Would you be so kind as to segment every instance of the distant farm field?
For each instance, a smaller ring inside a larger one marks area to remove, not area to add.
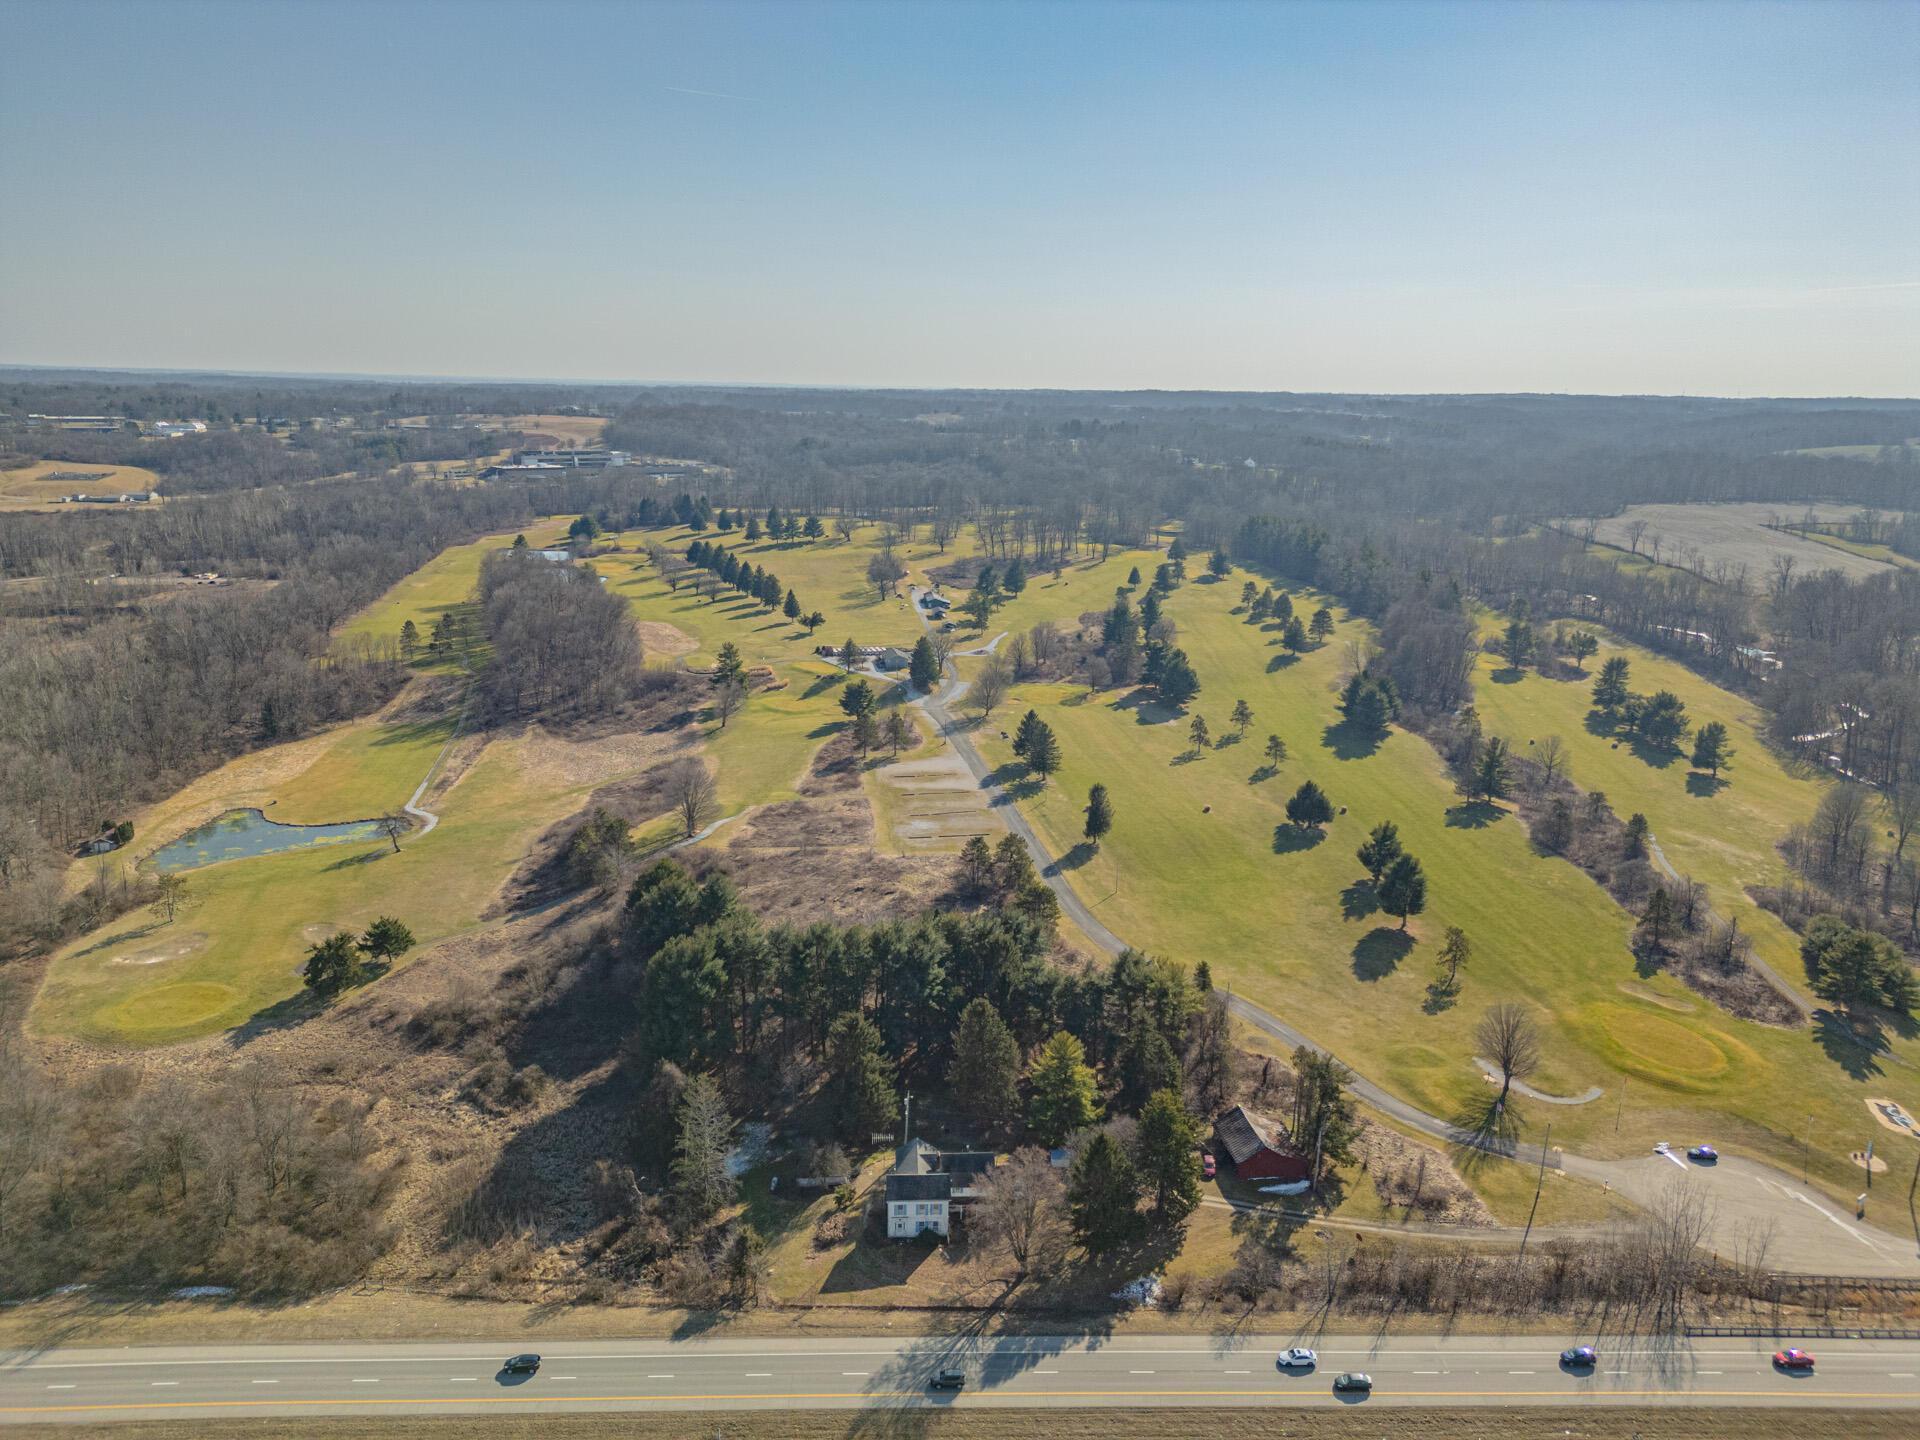
[[[158,477],[150,470],[140,467],[60,461],[40,461],[19,470],[0,470],[0,509],[40,508],[58,503],[69,494],[100,496],[149,491],[159,485]],[[55,478],[62,475],[87,475],[101,478],[81,480]]]
[[[1854,578],[1887,570],[1886,562],[1824,545],[1800,535],[1768,528],[1770,524],[1795,524],[1811,514],[1819,521],[1845,520],[1859,514],[1861,507],[1846,505],[1791,505],[1751,502],[1717,504],[1650,504],[1627,507],[1621,514],[1598,522],[1594,535],[1597,540],[1622,551],[1703,572],[1714,566],[1746,566],[1750,583],[1762,584],[1778,556],[1792,557],[1799,574],[1835,569]],[[1586,522],[1577,518],[1562,523],[1571,534],[1583,534]],[[1644,525],[1636,547],[1635,526]]]

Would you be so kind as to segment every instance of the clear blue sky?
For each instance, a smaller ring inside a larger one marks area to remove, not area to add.
[[[1790,4],[1029,4],[203,3],[0,0],[0,362],[829,384],[1849,394],[1920,394],[1920,0]]]

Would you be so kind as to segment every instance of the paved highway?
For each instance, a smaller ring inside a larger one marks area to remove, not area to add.
[[[1676,1405],[1920,1407],[1920,1342],[1810,1342],[1820,1361],[1811,1376],[1776,1372],[1768,1341],[1704,1340],[1663,1345],[1600,1342],[1600,1362],[1591,1374],[1568,1373],[1557,1364],[1561,1340],[1551,1337],[1128,1337],[1120,1340],[1030,1336],[990,1340],[872,1339],[558,1342],[547,1349],[536,1377],[507,1377],[497,1369],[512,1347],[499,1342],[280,1346],[216,1346],[0,1353],[0,1424],[246,1415],[399,1414],[956,1406],[1288,1406]],[[1331,1391],[1331,1376],[1343,1369],[1365,1370],[1376,1382],[1370,1398],[1342,1398]],[[1283,1373],[1275,1363],[1279,1350],[1301,1342],[1319,1349],[1318,1369]],[[958,1396],[928,1390],[927,1381],[948,1365],[966,1371],[968,1384]]]

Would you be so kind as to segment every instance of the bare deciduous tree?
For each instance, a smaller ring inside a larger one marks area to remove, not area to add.
[[[975,1232],[989,1247],[1006,1252],[1013,1260],[1021,1275],[1047,1273],[1064,1257],[1070,1236],[1067,1225],[1065,1188],[1059,1170],[1052,1165],[1046,1152],[1036,1147],[1024,1147],[986,1177],[971,1217]]]
[[[1541,1056],[1538,1031],[1528,1011],[1519,1004],[1506,1003],[1489,1008],[1476,1029],[1476,1041],[1485,1059],[1499,1069],[1503,1080],[1498,1102],[1504,1103],[1515,1080],[1523,1079],[1537,1069]]]
[[[668,769],[665,780],[664,791],[671,807],[680,820],[685,837],[691,839],[713,819],[718,809],[717,783],[701,761],[690,757],[674,762]]]
[[[990,717],[992,712],[1005,697],[1012,680],[1010,668],[1004,660],[996,656],[990,658],[969,687],[966,698],[969,704],[980,711],[983,718]]]
[[[1565,742],[1558,735],[1549,735],[1540,741],[1535,749],[1535,759],[1541,769],[1544,784],[1550,786],[1567,762]]]

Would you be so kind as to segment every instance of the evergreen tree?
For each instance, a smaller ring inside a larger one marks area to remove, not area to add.
[[[824,613],[817,610],[806,615],[800,622],[806,630],[810,638],[818,628],[824,624],[825,618]]]
[[[839,699],[840,708],[850,717],[872,714],[876,706],[876,699],[871,686],[863,678],[852,681],[843,687]]]
[[[1268,737],[1264,750],[1269,770],[1277,771],[1287,756],[1287,748],[1284,741],[1275,733]]]
[[[745,681],[745,667],[737,647],[731,640],[722,644],[717,654],[712,680],[716,686],[743,685]]]
[[[961,1113],[978,1126],[993,1128],[1006,1124],[1018,1113],[1019,1044],[990,1001],[977,996],[963,1010],[953,1038],[953,1057],[948,1076],[954,1103]]]
[[[1043,784],[1054,773],[1058,771],[1062,762],[1061,746],[1053,730],[1044,721],[1040,721],[1029,744],[1025,759],[1029,769],[1040,778]]]
[[[1238,699],[1229,717],[1237,735],[1243,736],[1254,717],[1254,713],[1248,703],[1243,699]]]
[[[1663,887],[1657,886],[1648,898],[1639,924],[1638,929],[1655,951],[1663,950],[1667,936],[1675,924],[1674,906],[1668,891]]]
[[[1099,1256],[1130,1243],[1139,1232],[1138,1198],[1139,1180],[1131,1160],[1109,1134],[1102,1130],[1091,1137],[1071,1167],[1068,1186],[1069,1217],[1076,1238],[1089,1255]]]
[[[304,986],[323,1000],[332,998],[362,977],[361,952],[353,934],[338,932],[315,944],[309,946],[307,959],[303,967]]]
[[[889,750],[897,757],[901,750],[912,747],[916,741],[915,730],[899,706],[890,710],[882,728],[883,738]]]
[[[1630,692],[1628,688],[1629,664],[1624,655],[1613,655],[1604,662],[1593,687],[1592,696],[1594,707],[1610,715],[1626,703]]]
[[[744,533],[745,540],[750,543],[759,541],[762,537],[762,530],[759,520],[754,515],[749,514],[745,522]]]
[[[403,624],[400,634],[400,645],[403,658],[409,662],[413,659],[419,644],[419,635],[416,623],[410,617]]]
[[[1127,586],[1137,588],[1142,582],[1142,575],[1137,565],[1130,569],[1127,579]]]
[[[1717,721],[1710,721],[1700,727],[1696,734],[1691,764],[1695,769],[1704,769],[1717,778],[1718,771],[1727,764],[1733,753],[1725,725]]]
[[[1034,737],[1042,722],[1034,709],[1029,709],[1023,716],[1017,726],[1012,743],[1012,751],[1015,757],[1025,761]]]
[[[1506,793],[1508,754],[1506,741],[1498,737],[1487,737],[1481,750],[1475,774],[1475,789],[1482,798],[1490,802],[1502,797]]]
[[[1085,813],[1084,837],[1097,848],[1101,840],[1112,828],[1113,812],[1107,789],[1103,784],[1096,783],[1091,787]]]
[[[1030,1070],[1029,1126],[1044,1145],[1057,1146],[1073,1133],[1093,1123],[1097,1115],[1095,1075],[1085,1061],[1085,1051],[1080,1041],[1068,1032],[1059,1031],[1042,1047]]]
[[[782,612],[787,619],[797,621],[802,613],[802,608],[793,589],[788,589],[785,596]]]
[[[1135,1147],[1135,1161],[1140,1182],[1151,1201],[1154,1218],[1163,1225],[1178,1224],[1191,1214],[1201,1201],[1198,1151],[1202,1135],[1198,1120],[1187,1110],[1176,1086],[1155,1091],[1141,1112]]]
[[[1385,873],[1404,852],[1396,825],[1389,820],[1374,827],[1368,838],[1356,851],[1357,858],[1368,873],[1371,881],[1377,887]]]
[[[860,659],[860,650],[856,641],[850,635],[845,641],[839,652],[839,658],[845,671],[851,672]]]
[[[1001,581],[1001,586],[1008,595],[1016,597],[1022,593],[1027,584],[1027,576],[1020,558],[1016,557],[1009,564]]]
[[[371,923],[360,939],[360,946],[367,956],[380,963],[389,963],[414,947],[416,940],[409,927],[394,916],[379,916]]]
[[[1192,751],[1198,753],[1208,748],[1211,739],[1209,728],[1203,716],[1197,714],[1192,717],[1189,728],[1189,738]]]
[[[1330,823],[1334,815],[1332,804],[1315,782],[1309,780],[1304,782],[1286,804],[1285,813],[1292,824],[1302,828],[1311,828]]]
[[[1501,651],[1511,669],[1520,670],[1532,659],[1535,647],[1534,631],[1525,619],[1515,618],[1508,623],[1502,636]]]
[[[1135,1009],[1122,1036],[1116,1067],[1119,1079],[1116,1109],[1138,1111],[1154,1093],[1168,1087],[1177,1087],[1182,1079],[1179,1061],[1165,1035],[1143,1006]]]
[[[1259,589],[1255,581],[1249,579],[1243,585],[1240,596],[1241,607],[1250,611],[1259,595]]]
[[[1217,547],[1210,554],[1208,564],[1209,572],[1217,579],[1223,579],[1230,573],[1231,567],[1230,558],[1223,547]]]
[[[1422,867],[1416,858],[1409,854],[1402,854],[1387,870],[1379,886],[1379,898],[1383,910],[1400,918],[1400,930],[1405,931],[1409,917],[1424,911],[1426,896],[1426,881]]]
[[[961,852],[959,865],[962,891],[975,899],[982,897],[995,887],[995,872],[992,852],[984,837],[975,834],[967,840]]]
[[[892,1069],[883,1049],[880,1034],[871,1021],[857,1011],[846,1011],[834,1022],[827,1039],[827,1111],[841,1137],[850,1144],[866,1145],[870,1134],[890,1129],[898,1116]]]
[[[1464,930],[1457,926],[1448,926],[1437,964],[1445,970],[1444,985],[1450,990],[1456,987],[1459,969],[1468,963],[1471,957],[1471,943]]]
[[[1282,638],[1284,647],[1290,652],[1297,654],[1305,650],[1308,644],[1308,633],[1296,615],[1285,622]]]
[[[1330,610],[1323,606],[1315,610],[1310,623],[1309,632],[1316,644],[1324,643],[1333,633],[1334,623]]]
[[[734,1201],[737,1185],[726,1163],[735,1128],[719,1086],[710,1074],[693,1075],[682,1092],[676,1116],[676,1136],[671,1171],[674,1197],[688,1218],[704,1221]]]
[[[809,515],[806,520],[803,529],[804,536],[809,539],[817,539],[823,537],[825,533],[824,527],[818,515]]]
[[[924,693],[930,693],[939,685],[941,669],[936,653],[929,638],[923,634],[917,641],[911,653],[909,668],[909,677],[914,688]]]
[[[1156,683],[1161,698],[1177,708],[1185,705],[1198,696],[1200,683],[1184,651],[1176,648],[1166,652]]]

